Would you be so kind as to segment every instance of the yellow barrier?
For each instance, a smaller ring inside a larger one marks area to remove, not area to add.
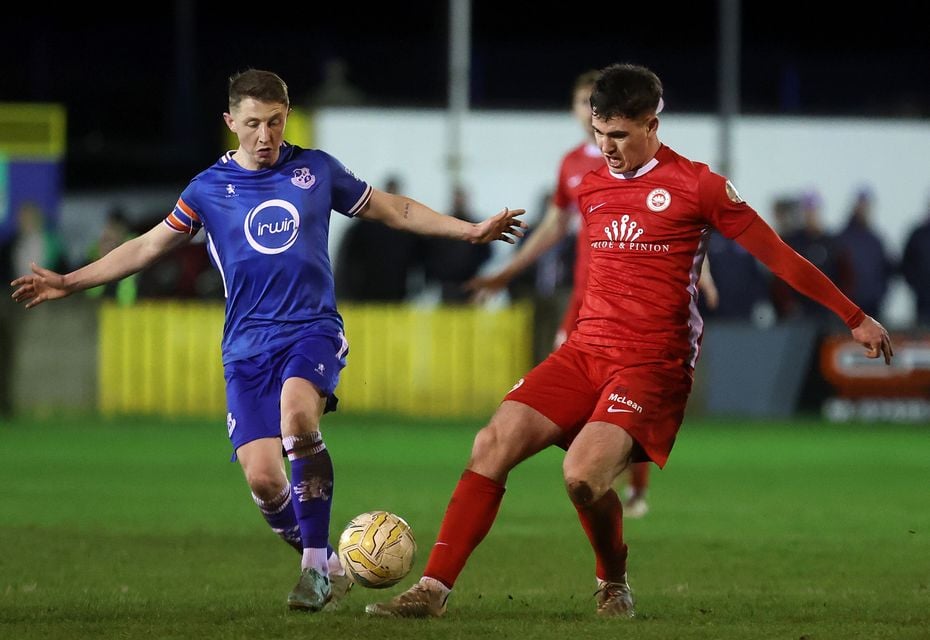
[[[43,159],[58,160],[63,157],[65,150],[66,113],[63,105],[31,103],[0,103],[0,153],[12,159]]]
[[[99,324],[98,391],[99,409],[105,413],[134,413],[173,416],[225,416],[226,408],[220,347],[223,325],[223,306],[219,304],[168,302],[146,302],[125,308],[108,301],[101,307]]]
[[[532,363],[532,308],[525,304],[495,311],[467,307],[422,309],[401,305],[342,305],[350,348],[347,367],[343,372],[337,393],[342,411],[381,411],[437,417],[486,415],[493,411],[503,396]],[[104,413],[132,413],[171,416],[222,416],[226,413],[223,375],[219,345],[224,321],[222,304],[147,301],[130,308],[108,303],[101,307],[99,348],[98,407]]]

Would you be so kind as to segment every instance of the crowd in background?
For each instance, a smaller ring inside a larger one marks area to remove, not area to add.
[[[923,216],[923,220],[910,234],[900,260],[895,260],[875,228],[875,202],[872,190],[864,186],[856,192],[843,228],[836,230],[827,230],[821,220],[822,199],[815,190],[778,199],[773,205],[774,226],[784,241],[828,276],[869,315],[882,320],[890,282],[898,275],[903,276],[913,294],[917,311],[916,324],[930,327],[930,317],[927,306],[930,301],[930,260],[923,258],[930,249],[930,205]],[[827,327],[839,322],[830,311],[800,294],[763,268],[736,243],[714,233],[709,242],[707,254],[719,294],[719,303],[715,309],[703,309],[705,317],[729,320],[752,321],[760,317],[760,307],[768,307],[779,322],[806,319]]]
[[[461,285],[476,275],[491,256],[491,248],[487,245],[473,245],[453,240],[421,237],[403,233],[380,224],[375,224],[355,220],[343,237],[337,255],[334,271],[337,298],[341,301],[358,302],[400,302],[419,296],[431,296],[437,301],[447,304],[468,302],[468,296]],[[460,186],[453,189],[448,215],[475,223],[479,219],[471,212],[467,192]],[[385,190],[390,193],[401,193],[399,179],[392,177],[386,181]]]
[[[876,203],[872,190],[865,185],[855,193],[843,229],[825,229],[821,216],[823,201],[815,190],[779,198],[772,206],[773,224],[784,241],[825,273],[868,314],[881,320],[890,284],[893,278],[902,277],[913,295],[916,326],[930,327],[930,202],[896,257],[876,231]],[[334,268],[338,299],[348,302],[380,302],[429,301],[454,305],[470,302],[462,285],[481,272],[492,256],[489,247],[418,237],[359,220],[351,222],[336,252]],[[830,326],[835,320],[832,314],[772,276],[737,244],[713,232],[706,253],[720,297],[715,309],[702,304],[702,312],[707,319],[753,322],[809,319]],[[46,224],[42,210],[28,202],[17,211],[17,232],[0,247],[0,273],[7,281],[27,271],[32,260],[62,273],[95,259],[127,239],[151,227],[162,215],[131,215],[115,203],[95,243],[83,251],[80,265],[68,259],[65,240]],[[151,269],[123,281],[86,292],[89,297],[112,298],[125,305],[142,298],[223,299],[223,285],[202,244],[195,241]],[[509,284],[509,299],[552,299],[571,288],[574,240],[571,236],[543,257],[535,266]],[[467,220],[477,219],[470,208],[468,191],[459,185],[450,194],[449,214]],[[384,184],[385,191],[399,192],[401,178],[389,175]]]

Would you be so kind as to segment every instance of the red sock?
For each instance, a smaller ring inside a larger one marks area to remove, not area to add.
[[[648,482],[650,471],[650,463],[646,462],[632,463],[631,480],[631,487],[634,495],[643,495],[648,487]]]
[[[609,490],[605,495],[588,507],[576,507],[579,518],[595,553],[596,561],[596,576],[602,580],[619,581],[626,571],[627,547],[623,542],[622,523],[622,506],[618,496],[614,490]]]
[[[472,552],[488,533],[496,517],[505,489],[504,485],[467,469],[462,475],[452,495],[442,522],[437,540],[432,549],[423,576],[434,578],[451,588]]]

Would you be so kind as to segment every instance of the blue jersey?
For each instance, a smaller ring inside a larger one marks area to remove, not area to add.
[[[357,178],[335,158],[320,150],[307,150],[284,143],[278,162],[270,169],[245,170],[232,159],[233,151],[227,153],[214,165],[196,176],[183,192],[165,223],[176,232],[194,234],[203,226],[207,235],[207,251],[223,279],[226,298],[225,321],[222,349],[224,363],[244,359],[286,345],[311,332],[338,336],[344,324],[336,309],[333,276],[328,250],[329,226],[331,210],[352,217],[368,203],[372,187]]]

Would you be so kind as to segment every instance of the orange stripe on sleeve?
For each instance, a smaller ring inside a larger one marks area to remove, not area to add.
[[[193,229],[188,225],[184,224],[173,212],[166,217],[165,222],[171,227],[176,230],[180,232],[188,233],[192,233]]]
[[[199,223],[201,222],[198,214],[183,201],[184,200],[179,199],[177,203],[178,207],[182,209],[191,219]]]

